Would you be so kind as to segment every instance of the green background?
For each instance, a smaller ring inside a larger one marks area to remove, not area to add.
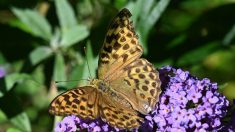
[[[5,69],[6,75],[0,79],[0,131],[14,132],[17,131],[51,131],[54,126],[54,122],[59,121],[58,117],[54,120],[53,116],[49,115],[47,110],[50,102],[57,94],[68,89],[88,82],[81,79],[87,79],[89,76],[86,60],[86,56],[90,67],[91,77],[96,77],[98,54],[103,42],[109,24],[114,16],[124,7],[128,8],[133,14],[132,19],[140,41],[144,48],[144,53],[143,57],[146,58],[158,68],[168,65],[188,71],[193,75],[199,78],[208,78],[214,82],[218,82],[219,86],[219,92],[223,93],[230,101],[235,98],[235,13],[235,0],[229,0],[130,0],[132,1],[124,0],[53,0],[48,1],[42,0],[33,1],[27,0],[0,0],[0,67]],[[51,80],[61,81],[74,80],[74,81],[63,82],[57,83],[58,90],[49,87]],[[232,110],[231,106],[228,113]]]

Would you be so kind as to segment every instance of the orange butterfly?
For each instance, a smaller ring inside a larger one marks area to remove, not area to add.
[[[89,84],[86,86],[79,87],[66,91],[55,98],[50,105],[49,112],[54,115],[59,115],[63,116],[72,114],[82,118],[87,118],[94,119],[100,117],[109,124],[114,127],[125,129],[137,128],[143,120],[139,113],[145,115],[155,108],[159,98],[160,92],[161,94],[159,74],[151,63],[149,63],[146,59],[140,58],[143,52],[143,48],[139,43],[138,38],[134,30],[132,23],[129,19],[132,16],[128,9],[122,9],[112,22],[109,28],[99,57],[98,74],[98,79],[91,79]]]

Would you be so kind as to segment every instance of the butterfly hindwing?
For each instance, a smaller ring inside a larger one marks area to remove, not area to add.
[[[132,109],[130,109],[126,107],[118,102],[115,101],[107,96],[103,95],[101,99],[100,100],[99,104],[100,110],[99,108],[100,116],[104,121],[110,123],[108,124],[114,127],[118,127],[120,129],[127,129],[136,128],[140,126],[140,123],[144,120],[138,114],[138,112]]]
[[[85,87],[80,87],[69,90],[59,95],[52,101],[50,105],[49,112],[50,113],[54,115],[58,115],[62,116],[69,115],[76,115],[83,118],[87,118],[94,119],[98,117],[98,109],[97,105],[98,97],[98,93],[96,89],[94,87],[90,86],[83,86]]]
[[[122,73],[116,78],[118,79],[114,80],[110,83],[112,88],[127,99],[131,104],[133,108],[137,110],[143,114],[148,114],[151,110],[155,109],[156,103],[157,103],[159,98],[159,94],[161,93],[160,84],[159,74],[158,73],[151,63],[150,63],[145,59],[141,58],[136,60],[130,64],[120,71]]]

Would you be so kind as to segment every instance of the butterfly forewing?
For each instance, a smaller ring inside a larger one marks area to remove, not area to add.
[[[98,117],[98,111],[97,102],[99,98],[98,94],[97,89],[91,86],[83,86],[85,87],[80,87],[69,90],[59,95],[52,101],[50,105],[49,112],[50,113],[54,115],[58,115],[62,116],[69,115],[76,115],[83,118],[87,118],[94,119]]]
[[[102,48],[100,52],[99,66],[98,71],[98,78],[102,80],[106,80],[110,81],[116,78],[116,74],[112,74],[120,70],[133,61],[141,56],[143,51],[141,45],[138,44],[138,39],[134,31],[133,25],[132,24],[128,18],[132,15],[131,14],[127,9],[123,9],[114,19],[109,28]]]

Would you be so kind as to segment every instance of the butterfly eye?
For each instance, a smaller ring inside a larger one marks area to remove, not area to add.
[[[102,82],[100,83],[98,88],[103,91],[107,90],[106,89],[105,84]]]

